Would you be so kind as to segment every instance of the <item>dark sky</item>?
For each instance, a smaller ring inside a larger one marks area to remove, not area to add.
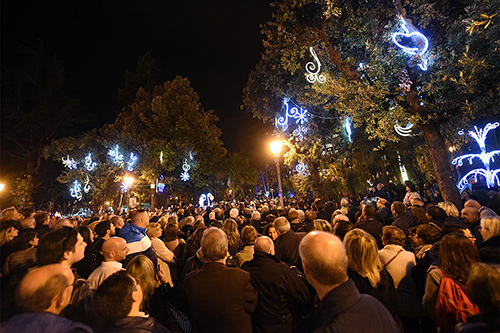
[[[161,70],[160,81],[172,80],[177,75],[187,77],[200,96],[204,109],[214,109],[220,118],[218,125],[224,133],[222,138],[227,148],[232,151],[240,151],[251,157],[261,155],[269,139],[264,136],[273,129],[240,110],[242,102],[242,91],[246,84],[250,72],[258,62],[263,48],[261,40],[260,25],[271,19],[270,1],[256,0],[169,1],[165,0],[118,1],[19,1],[2,2],[2,66],[8,66],[16,57],[21,46],[35,47],[37,40],[42,40],[49,54],[55,54],[66,70],[68,79],[73,89],[73,95],[81,100],[85,109],[96,121],[96,125],[112,122],[119,110],[117,99],[117,89],[123,86],[125,69],[134,70],[140,56],[149,50]]]

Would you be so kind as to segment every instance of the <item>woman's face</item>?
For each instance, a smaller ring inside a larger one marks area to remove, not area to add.
[[[161,237],[162,233],[162,229],[160,228],[158,228],[157,231],[156,236],[157,238]]]
[[[37,247],[39,242],[39,238],[36,236],[29,242],[33,247]]]
[[[410,187],[406,186],[406,190],[407,192],[411,192],[411,191]]]
[[[10,242],[11,241],[18,235],[18,230],[15,228],[11,228],[7,235]]]
[[[272,240],[276,240],[278,236],[278,234],[275,228],[274,227],[270,227],[268,230],[268,235]]]

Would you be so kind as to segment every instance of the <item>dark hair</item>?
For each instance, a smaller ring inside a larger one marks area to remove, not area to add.
[[[428,221],[427,217],[423,208],[419,206],[411,206],[410,209],[413,214],[417,219],[418,220],[418,224],[424,224],[428,223]]]
[[[224,217],[224,212],[220,209],[216,209],[215,212],[215,216],[216,220],[222,220]]]
[[[444,236],[440,243],[439,254],[439,262],[438,266],[446,273],[450,275],[453,279],[462,284],[466,282],[472,265],[480,259],[479,251],[473,242],[468,238],[462,234],[452,233]]]
[[[208,229],[206,226],[202,226],[195,230],[190,239],[191,241],[189,248],[189,253],[194,254],[198,251],[197,250],[201,247],[201,239],[203,235],[204,231]]]
[[[433,222],[441,223],[442,224],[446,218],[447,216],[446,211],[436,205],[428,205],[426,209],[426,213],[430,216]]]
[[[94,304],[97,311],[100,314],[106,319],[117,319],[127,317],[132,308],[133,302],[132,293],[137,290],[136,281],[127,271],[118,271],[110,276],[105,280],[102,283],[97,289],[94,296]]]
[[[58,263],[62,261],[64,257],[64,253],[68,251],[71,252],[75,251],[75,246],[77,242],[77,238],[78,232],[74,229],[63,227],[63,228],[48,233],[43,236],[40,241],[36,253],[37,265],[41,266]]]
[[[337,236],[343,241],[344,238],[347,233],[348,232],[354,227],[353,224],[350,223],[350,221],[342,220],[338,220],[340,221],[337,221],[333,228],[333,233]]]
[[[36,212],[34,210],[33,208],[27,208],[25,209],[24,209],[22,213],[24,217],[28,217]]]
[[[48,212],[40,211],[36,213],[34,217],[36,222],[36,226],[44,225],[43,224],[47,219],[49,219],[50,215]]]
[[[168,224],[165,229],[164,235],[164,240],[168,242],[174,240],[178,238],[179,228],[177,224]]]
[[[406,207],[403,202],[398,201],[394,201],[391,206],[391,209],[395,211],[398,215],[401,214],[406,211]]]
[[[374,218],[376,214],[376,208],[374,206],[367,204],[369,205],[365,205],[363,209],[363,214],[364,212],[365,217],[370,218]]]
[[[416,188],[414,184],[410,181],[408,180],[404,182],[405,186],[409,187],[411,192],[416,192]]]
[[[95,227],[94,230],[97,235],[102,238],[103,237],[106,235],[107,231],[111,229],[111,222],[107,220],[99,222]]]
[[[46,311],[51,305],[52,300],[62,291],[66,288],[69,282],[66,276],[62,274],[54,274],[43,284],[38,288],[30,291],[17,289],[16,292],[16,305],[24,312],[28,312],[41,313]]]
[[[241,232],[241,240],[244,246],[245,245],[253,245],[255,242],[258,236],[258,234],[256,230],[253,226],[249,225],[243,228]]]
[[[422,224],[417,227],[417,237],[421,239],[425,244],[433,244],[441,239],[441,233],[437,226],[435,226],[431,224]]]
[[[382,229],[382,239],[386,241],[387,241],[388,244],[393,244],[397,245],[404,246],[406,240],[406,236],[403,230],[395,226],[389,225],[391,226],[384,226]]]
[[[33,231],[28,231],[22,233],[16,237],[13,241],[13,252],[19,251],[30,248],[32,246],[29,242],[33,240],[36,236],[37,238],[37,233]]]
[[[274,228],[274,226],[272,222],[271,222],[269,223],[268,223],[264,226],[262,234],[265,236],[268,236],[268,232],[271,227]]]
[[[92,243],[91,238],[91,229],[87,226],[79,226],[77,229],[80,234],[83,238],[85,242],[89,248]]]
[[[306,223],[313,222],[317,217],[317,213],[315,211],[311,210],[307,210],[304,215],[305,224]]]

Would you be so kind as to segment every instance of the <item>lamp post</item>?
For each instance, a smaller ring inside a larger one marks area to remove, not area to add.
[[[124,181],[123,182],[127,189],[127,209],[127,213],[130,213],[130,207],[129,209],[130,199],[130,190],[135,180],[133,177],[127,176],[128,177],[124,177]]]
[[[270,147],[273,154],[275,158],[275,161],[277,169],[278,187],[279,191],[281,208],[284,209],[283,193],[282,188],[281,177],[281,173],[279,163],[279,159],[281,151],[282,146],[282,142],[280,141],[275,141],[270,143]]]

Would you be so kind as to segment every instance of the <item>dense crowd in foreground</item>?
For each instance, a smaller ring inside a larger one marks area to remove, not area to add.
[[[332,201],[290,201],[282,208],[271,202],[251,203],[222,203],[205,209],[188,205],[152,211],[137,209],[124,216],[102,213],[85,219],[80,217],[57,218],[44,211],[24,210],[21,215],[14,207],[3,208],[0,227],[1,291],[0,332],[326,332],[500,332],[500,219],[495,211],[472,199],[465,201],[461,212],[450,202],[424,203],[410,185],[400,202],[380,184],[378,191],[355,206],[344,197],[339,206]]]

